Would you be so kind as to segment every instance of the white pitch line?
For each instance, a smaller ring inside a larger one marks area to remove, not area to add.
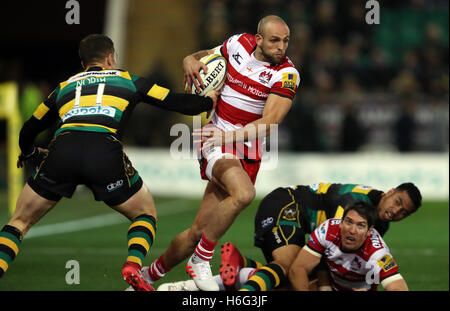
[[[23,239],[27,239],[51,235],[63,233],[67,233],[102,227],[123,223],[128,221],[128,219],[118,212],[99,215],[75,220],[52,224],[33,227]],[[186,201],[179,199],[162,203],[156,206],[158,216],[165,216],[170,215],[187,210],[187,206],[183,203]]]

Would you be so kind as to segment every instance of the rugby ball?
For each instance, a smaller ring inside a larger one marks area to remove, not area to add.
[[[199,73],[205,85],[205,87],[199,93],[196,89],[193,83],[191,83],[191,93],[196,94],[201,96],[205,96],[209,92],[213,90],[219,90],[223,85],[225,81],[227,72],[227,64],[226,59],[222,56],[218,54],[212,54],[204,57],[198,60],[206,65],[208,69],[205,75],[202,68]],[[187,91],[187,85],[186,88]]]

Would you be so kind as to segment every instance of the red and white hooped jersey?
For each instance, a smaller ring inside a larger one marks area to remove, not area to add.
[[[218,104],[216,113],[217,117],[231,124],[245,126],[246,124],[261,118],[267,98],[271,93],[275,94],[293,99],[299,85],[300,81],[299,73],[287,56],[282,63],[275,65],[255,59],[254,53],[256,46],[256,40],[254,35],[244,33],[232,36],[224,42],[221,48],[221,52],[227,61],[227,75],[224,87]],[[220,127],[220,123],[216,124]]]
[[[287,56],[282,63],[275,65],[255,59],[254,53],[256,46],[256,40],[254,35],[244,33],[235,35],[226,40],[221,48],[221,52],[227,61],[227,76],[217,107],[211,119],[211,123],[225,131],[231,131],[244,126],[251,122],[261,118],[267,98],[271,94],[275,94],[292,99],[295,95],[300,82],[300,77],[298,71]],[[262,145],[263,141],[259,141],[252,143],[245,143],[245,149],[249,148],[251,153],[261,155]]]
[[[324,256],[325,261],[330,271],[332,288],[339,291],[350,290],[356,288],[370,290],[376,290],[380,281],[384,288],[391,282],[402,278],[398,270],[398,266],[390,253],[389,249],[377,231],[373,229],[369,237],[361,248],[354,252],[344,252],[341,248],[340,227],[341,219],[334,218],[326,220],[310,235],[308,242],[304,249],[312,254],[320,257]]]

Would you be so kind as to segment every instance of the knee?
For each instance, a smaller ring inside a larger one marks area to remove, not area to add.
[[[232,193],[233,200],[236,206],[240,208],[244,208],[251,204],[251,203],[255,197],[256,193],[255,189],[252,184],[252,186],[250,187],[244,187],[240,189],[233,194]]]

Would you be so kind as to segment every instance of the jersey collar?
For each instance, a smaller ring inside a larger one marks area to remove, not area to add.
[[[90,67],[85,70],[86,72],[93,71],[99,71],[104,70],[104,68],[99,66],[93,66],[91,67]]]

